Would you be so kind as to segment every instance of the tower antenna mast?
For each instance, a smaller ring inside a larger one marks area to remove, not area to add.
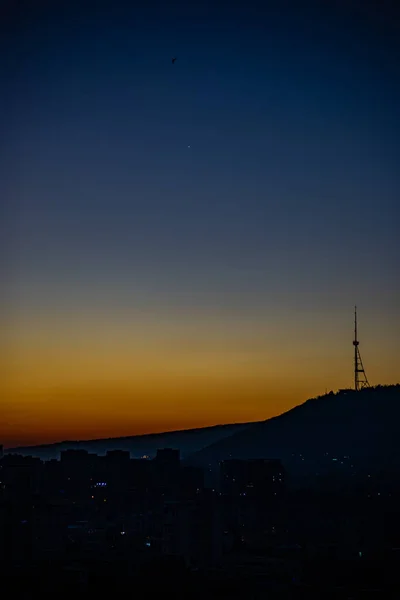
[[[369,387],[369,383],[364,369],[359,348],[359,344],[357,328],[357,308],[355,305],[354,320],[354,339],[353,343],[354,349],[354,383],[355,391],[358,391],[364,388]]]

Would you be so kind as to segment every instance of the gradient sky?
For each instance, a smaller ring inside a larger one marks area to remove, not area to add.
[[[268,418],[326,390],[352,386],[353,305],[359,304],[361,351],[370,383],[397,383],[400,379],[399,197],[400,193],[400,31],[398,14],[385,2],[287,2],[131,2],[20,2],[9,1],[0,8],[0,195],[2,206],[2,271],[0,440],[7,446],[70,439],[105,437]]]

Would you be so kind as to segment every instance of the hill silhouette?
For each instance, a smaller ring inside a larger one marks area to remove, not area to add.
[[[69,441],[53,444],[29,447],[9,448],[7,452],[35,456],[45,460],[58,457],[63,449],[84,449],[97,454],[105,454],[108,450],[121,449],[130,451],[132,457],[155,456],[157,449],[164,447],[180,448],[182,458],[192,464],[207,467],[207,474],[216,481],[219,461],[231,458],[277,458],[281,459],[292,482],[310,481],[325,475],[331,477],[335,473],[348,476],[363,475],[368,472],[400,471],[400,440],[398,433],[400,418],[400,385],[370,387],[357,392],[353,390],[342,390],[311,399],[276,417],[256,423],[232,424],[203,428],[120,438],[79,441]]]
[[[400,418],[400,385],[371,387],[357,392],[353,390],[342,390],[309,400],[281,415],[262,422],[256,423],[241,431],[236,432],[223,440],[219,440],[190,457],[190,462],[200,465],[214,466],[221,460],[232,458],[242,459],[251,458],[280,458],[291,477],[302,480],[330,474],[335,470],[348,475],[363,474],[367,471],[397,470],[400,465],[400,440],[398,433]]]
[[[179,449],[183,458],[223,438],[239,431],[249,426],[249,422],[239,424],[228,424],[202,428],[126,437],[76,441],[67,441],[51,444],[22,447],[8,448],[5,453],[15,453],[26,456],[33,456],[46,460],[59,458],[61,451],[69,449],[83,449],[93,453],[101,455],[110,450],[128,450],[133,458],[140,458],[144,456],[154,457],[158,448],[171,447]]]

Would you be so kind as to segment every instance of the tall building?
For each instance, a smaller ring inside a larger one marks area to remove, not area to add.
[[[280,496],[283,492],[285,483],[284,470],[283,466],[280,460],[276,459],[256,459],[246,460],[230,459],[221,462],[221,469],[220,474],[221,478],[221,482],[220,490],[223,495],[249,497],[253,498],[258,497],[263,498]]]
[[[282,509],[285,486],[284,470],[280,460],[255,459],[251,460],[232,460],[222,461],[220,473],[221,479],[220,483],[221,497],[223,508],[223,522],[224,544],[225,549],[246,545],[258,549],[277,543],[283,532],[282,521],[280,514]]]
[[[167,448],[158,449],[155,459],[158,463],[169,464],[167,465],[175,464],[179,464],[180,460],[180,453],[179,449]]]

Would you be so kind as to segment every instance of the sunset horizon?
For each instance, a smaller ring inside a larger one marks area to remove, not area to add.
[[[134,8],[125,2],[95,7],[70,1],[66,6],[9,8],[0,23],[6,65],[0,69],[4,92],[0,102],[0,125],[5,148],[0,165],[0,194],[4,207],[1,328],[0,441],[5,447],[77,439],[118,436],[267,419],[324,392],[353,386],[353,309],[358,305],[360,349],[370,384],[399,382],[400,305],[398,219],[400,137],[399,132],[398,39],[393,18],[377,19],[374,10],[344,3],[285,7],[273,2],[262,7],[220,3],[210,7],[155,2]]]

